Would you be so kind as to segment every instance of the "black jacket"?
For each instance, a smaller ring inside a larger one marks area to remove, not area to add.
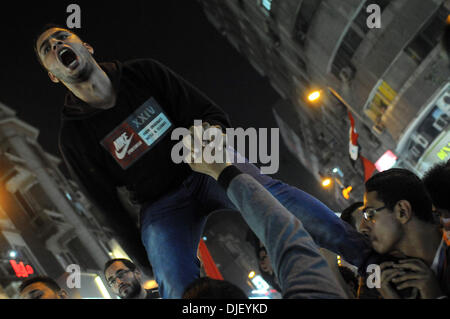
[[[124,185],[129,190],[133,203],[143,205],[155,200],[177,187],[192,172],[187,164],[175,164],[171,158],[172,147],[180,141],[171,141],[171,134],[174,129],[180,127],[188,128],[194,125],[194,120],[200,120],[226,128],[230,126],[229,119],[221,109],[196,89],[166,67],[151,59],[124,62],[104,63],[100,65],[111,80],[117,97],[115,106],[107,110],[94,109],[68,91],[62,114],[62,124],[59,136],[59,147],[66,165],[90,198],[104,214],[103,218],[125,241],[121,241],[123,247],[143,263],[144,255],[137,228],[119,201],[116,188]]]

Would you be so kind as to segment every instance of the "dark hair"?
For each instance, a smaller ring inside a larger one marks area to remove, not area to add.
[[[217,280],[206,277],[204,277],[195,280],[195,281],[188,285],[183,294],[182,298],[185,299],[248,299],[245,293],[238,287],[231,283],[227,281]]]
[[[407,200],[410,204],[414,215],[419,219],[426,222],[434,222],[434,219],[432,211],[432,203],[424,184],[415,174],[408,170],[404,169],[395,168],[376,174],[367,181],[365,185],[366,192],[377,192],[377,198],[384,203],[388,209],[393,210],[396,204],[401,200]]]
[[[37,42],[40,36],[45,32],[50,29],[56,28],[61,29],[63,29],[70,33],[75,34],[74,32],[68,29],[69,28],[56,24],[51,23],[47,24],[42,28],[40,30],[35,36],[33,40],[33,45],[34,51],[39,62],[43,67],[43,64],[39,55],[38,49],[37,46]]]
[[[355,221],[352,215],[353,212],[357,209],[363,206],[365,204],[362,202],[355,202],[343,210],[340,217],[341,219],[349,224],[354,228],[356,229]]]
[[[135,271],[137,268],[135,264],[131,261],[127,259],[121,258],[116,258],[118,259],[113,259],[106,262],[104,268],[104,274],[106,274],[106,270],[114,263],[117,262],[121,262],[132,271]]]
[[[28,286],[38,282],[45,284],[46,286],[55,292],[59,292],[61,289],[54,279],[51,278],[46,276],[36,276],[23,281],[19,288],[19,293],[23,293],[21,292]]]
[[[446,209],[450,211],[450,160],[446,163],[438,164],[431,168],[424,176],[423,181],[430,197],[431,197],[432,201],[436,208]]]

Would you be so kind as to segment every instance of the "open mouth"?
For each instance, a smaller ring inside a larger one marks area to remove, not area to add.
[[[59,51],[58,56],[61,63],[66,67],[72,70],[74,70],[77,66],[78,68],[79,62],[77,56],[70,48],[65,47]]]

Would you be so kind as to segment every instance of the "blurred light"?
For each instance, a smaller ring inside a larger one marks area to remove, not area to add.
[[[272,2],[272,0],[262,0],[262,5],[269,11],[271,10]]]
[[[67,198],[71,201],[72,201],[72,198],[70,194],[66,192],[67,193],[65,193]]]
[[[329,187],[330,185],[331,187],[332,182],[331,178],[324,178],[322,181],[322,186],[325,188]]]
[[[97,275],[95,278],[95,282],[97,286],[98,287],[100,292],[104,299],[111,299],[111,297],[106,288],[103,282],[99,276]]]
[[[388,150],[375,164],[375,166],[379,172],[382,172],[391,169],[396,163],[398,158],[392,151]]]
[[[203,239],[203,241],[207,241],[207,237],[205,236],[201,239]]]
[[[334,174],[338,173],[339,169],[338,171],[338,168],[334,168],[333,171],[333,173],[336,173]]]
[[[348,200],[350,197],[350,193],[352,192],[353,188],[354,187],[350,186],[348,187],[342,191],[343,197]]]
[[[158,285],[155,280],[147,280],[149,281],[145,282],[143,286],[145,290],[153,289],[158,287]]]
[[[259,275],[258,275],[251,279],[252,282],[258,290],[264,290],[266,291],[271,288],[270,287],[268,283]]]
[[[15,258],[17,257],[17,252],[13,250],[12,249],[9,253],[9,257],[14,259]]]
[[[248,276],[251,280],[252,279],[256,276],[256,273],[253,271],[251,271]]]
[[[308,95],[308,99],[310,102],[314,102],[320,99],[321,95],[321,92],[319,91],[315,91],[313,92]]]

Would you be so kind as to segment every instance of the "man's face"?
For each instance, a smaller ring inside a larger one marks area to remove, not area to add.
[[[387,208],[384,208],[374,213],[370,221],[363,218],[360,229],[367,234],[371,242],[372,246],[378,253],[383,254],[389,253],[395,251],[397,243],[399,242],[403,233],[401,225],[397,219],[395,213]],[[364,209],[378,209],[383,207],[386,205],[378,199],[377,192],[370,192],[364,194]]]
[[[136,297],[140,292],[142,288],[139,280],[137,276],[137,272],[133,272],[120,261],[117,261],[108,267],[105,273],[106,280],[114,293],[124,299],[131,299]]]
[[[64,297],[63,295],[59,294],[50,288],[45,284],[41,282],[36,282],[32,284],[27,286],[20,294],[20,298],[23,299],[63,299]]]
[[[61,81],[69,84],[85,82],[90,76],[93,70],[92,56],[93,50],[89,45],[83,43],[78,36],[66,30],[58,28],[50,28],[40,35],[36,43],[36,48],[40,59],[45,68],[49,71],[49,75],[54,82]]]

